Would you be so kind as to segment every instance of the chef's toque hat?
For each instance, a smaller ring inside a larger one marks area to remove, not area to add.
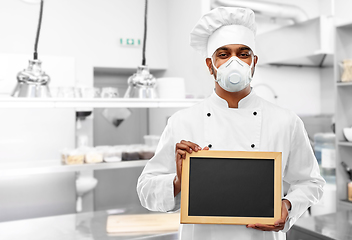
[[[205,14],[198,22],[190,34],[190,44],[195,50],[199,52],[205,57],[212,57],[213,53],[220,47],[230,44],[240,44],[248,46],[255,53],[255,41],[256,29],[255,16],[253,11],[247,8],[227,7],[218,7]]]

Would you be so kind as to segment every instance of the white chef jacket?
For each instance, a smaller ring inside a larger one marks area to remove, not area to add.
[[[257,96],[252,89],[250,94],[239,101],[238,108],[229,108],[227,102],[218,96],[214,91],[210,97],[192,107],[179,111],[170,117],[159,142],[155,155],[146,165],[138,180],[137,191],[142,205],[151,211],[170,212],[180,210],[180,193],[174,198],[173,181],[176,174],[175,153],[175,145],[182,140],[191,141],[202,147],[211,146],[210,150],[243,151],[259,151],[282,152],[282,179],[291,185],[286,196],[282,197],[289,200],[292,205],[288,220],[283,231],[275,232],[268,232],[247,228],[243,225],[195,224],[181,224],[178,237],[183,240],[218,240],[223,239],[230,240],[234,239],[243,240],[283,240],[287,238],[285,233],[306,210],[311,205],[318,202],[322,196],[325,181],[320,174],[318,165],[313,152],[302,121],[291,111],[275,105]]]

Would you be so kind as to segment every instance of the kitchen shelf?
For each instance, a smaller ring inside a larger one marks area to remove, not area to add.
[[[131,75],[137,72],[137,66],[133,67],[123,67],[109,66],[106,63],[104,67],[99,66],[95,66],[94,69],[94,73],[103,73],[105,74],[107,73],[114,74]],[[149,68],[149,71],[153,74],[163,72],[167,70],[167,68]]]
[[[348,208],[352,208],[352,202],[351,202],[346,199],[344,200],[339,200],[340,204],[341,204]]]
[[[258,35],[257,40],[256,54],[261,58],[258,64],[263,65],[290,66],[305,67],[334,67],[334,47],[333,43],[334,31],[334,22],[332,16],[321,16],[303,22],[283,27]],[[288,41],[296,43],[287,48],[287,43]],[[274,41],[277,44],[273,44]]]
[[[122,108],[120,107],[129,108],[180,108],[189,107],[201,101],[203,99],[139,99],[117,98],[113,99],[101,98],[82,98],[78,99],[72,98],[73,99],[65,98],[47,98],[43,99],[31,98],[0,98],[0,108]]]
[[[100,163],[84,164],[68,165],[64,165],[58,160],[47,160],[49,161],[31,162],[25,163],[5,164],[1,164],[0,171],[0,180],[2,177],[15,176],[22,176],[28,174],[52,173],[73,172],[91,170],[102,170],[123,168],[140,167],[144,167],[148,160],[138,160],[122,161],[111,163],[105,163],[107,162]]]
[[[339,141],[338,144],[340,146],[345,146],[352,147],[352,142],[343,141]]]
[[[337,18],[335,26],[338,28],[345,28],[349,29],[347,28],[352,28],[352,22],[349,20],[345,21],[341,21],[339,22]]]
[[[334,77],[336,94],[335,95],[335,116],[336,124],[335,122],[336,142],[336,183],[337,211],[352,210],[352,203],[347,201],[347,178],[346,173],[339,167],[343,161],[350,166],[352,165],[351,158],[352,142],[348,142],[345,138],[343,131],[345,127],[350,126],[352,118],[352,99],[351,90],[352,82],[341,82],[341,73],[340,64],[343,60],[348,59],[352,56],[352,45],[350,44],[352,40],[352,20],[349,8],[352,4],[350,0],[335,0],[334,4],[335,12],[335,40]]]
[[[350,82],[338,82],[336,83],[338,87],[351,86],[352,86],[352,81]]]

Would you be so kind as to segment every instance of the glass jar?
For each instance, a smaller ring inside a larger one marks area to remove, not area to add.
[[[321,174],[327,182],[334,183],[335,183],[336,175],[336,159],[335,138],[335,134],[333,133],[318,133],[314,135],[314,150],[319,166],[320,166]]]

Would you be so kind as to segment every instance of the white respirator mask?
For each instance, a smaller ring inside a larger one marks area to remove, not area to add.
[[[252,62],[250,66],[235,56],[232,56],[228,61],[224,63],[218,68],[216,68],[214,62],[213,65],[217,72],[216,81],[223,89],[229,92],[238,92],[242,90],[251,82],[252,78],[252,72],[251,70],[253,66],[254,62],[254,58],[252,58]]]

